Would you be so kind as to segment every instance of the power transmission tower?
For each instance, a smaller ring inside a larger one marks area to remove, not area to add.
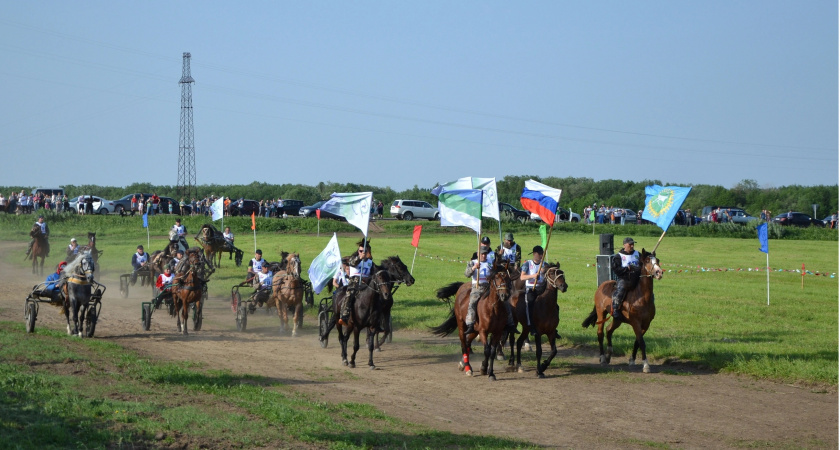
[[[192,55],[188,52],[183,52],[183,64],[182,77],[179,82],[181,86],[181,105],[178,174],[177,188],[180,196],[188,201],[195,196],[196,173],[195,162],[192,93],[192,85],[194,81],[190,73],[190,59]]]

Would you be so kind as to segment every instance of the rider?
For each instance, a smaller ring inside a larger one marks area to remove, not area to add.
[[[521,248],[518,244],[514,242],[514,237],[511,232],[507,232],[504,236],[503,244],[496,249],[501,254],[502,262],[507,262],[519,268],[521,261]]]
[[[40,215],[37,220],[35,224],[40,226],[42,234],[43,234],[45,239],[46,253],[46,257],[49,257],[50,250],[49,239],[49,228],[45,220],[43,215]],[[35,241],[35,238],[32,238],[30,242],[27,250],[26,255],[29,256]]]
[[[480,243],[481,246],[486,246],[491,249],[491,242],[489,236],[485,236],[481,238]],[[487,256],[487,262],[490,264],[491,268],[494,264],[495,257],[495,253],[494,252],[490,252]]]
[[[342,306],[339,322],[342,325],[348,325],[350,314],[354,305],[356,291],[360,290],[363,286],[367,284],[372,274],[373,263],[372,259],[370,242],[358,241],[358,252],[348,257],[349,275],[348,291]]]
[[[131,263],[133,267],[133,271],[131,275],[131,283],[134,284],[137,278],[137,272],[148,263],[149,254],[144,251],[144,247],[138,244],[136,253],[132,255]]]
[[[489,291],[489,281],[487,278],[490,272],[492,266],[488,259],[488,254],[492,252],[489,246],[481,245],[477,259],[471,260],[468,264],[464,272],[466,277],[472,278],[472,287],[470,295],[467,315],[465,320],[466,326],[465,334],[475,333],[474,326],[477,314],[477,304],[481,297],[486,296]]]
[[[61,279],[61,273],[68,263],[63,261],[58,266],[56,271],[47,276],[45,283],[45,288],[38,294],[44,296],[49,296],[54,303],[63,301],[63,296],[61,290],[63,283]]]
[[[610,262],[612,272],[617,275],[616,287],[612,295],[612,315],[615,320],[622,320],[621,307],[621,303],[623,302],[626,290],[630,290],[634,288],[638,282],[641,273],[640,258],[639,252],[634,249],[635,241],[630,237],[626,237],[623,241],[623,248],[617,253],[612,256]]]
[[[187,231],[185,226],[181,224],[181,219],[177,218],[174,225],[173,224],[172,230],[175,235],[175,239],[179,244],[183,246],[184,249],[187,249],[188,247],[185,237]]]
[[[70,243],[68,246],[67,252],[67,259],[70,260],[74,259],[79,252],[79,247],[76,238],[71,238]]]
[[[532,251],[532,259],[526,262],[522,265],[520,279],[525,281],[525,296],[526,318],[532,337],[537,333],[532,325],[531,314],[531,306],[535,301],[538,294],[545,290],[544,264],[542,260],[544,253],[542,246],[536,245]]]
[[[172,270],[174,273],[176,270],[178,265],[181,261],[183,257],[183,251],[179,249],[180,250],[177,250],[175,255],[168,265]]]
[[[260,271],[257,275],[259,281],[259,285],[257,293],[257,298],[260,303],[263,303],[271,293],[273,284],[273,273],[270,269],[268,264],[263,264]]]
[[[247,281],[252,281],[260,272],[262,267],[265,263],[265,261],[262,257],[262,249],[257,249],[255,253],[255,257],[250,260],[248,265],[247,274]]]
[[[161,300],[166,297],[171,297],[173,289],[174,275],[170,266],[166,266],[163,273],[159,275],[156,281],[156,287],[160,292],[153,301],[156,309],[159,308]]]
[[[333,288],[333,301],[335,301],[336,294],[341,287],[348,285],[349,269],[348,258],[344,256],[341,260],[341,266],[334,276],[332,282]]]

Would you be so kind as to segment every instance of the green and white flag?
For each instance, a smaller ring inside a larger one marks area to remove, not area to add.
[[[313,260],[308,272],[309,278],[315,293],[319,294],[323,289],[332,279],[341,266],[341,256],[335,232],[332,238],[325,249]]]
[[[439,207],[441,226],[465,226],[474,230],[479,234],[481,230],[482,204],[482,189],[464,189],[460,190],[444,191],[439,194]]]
[[[333,193],[330,199],[320,207],[321,210],[343,217],[351,224],[355,226],[361,230],[367,238],[372,197],[372,192],[362,192],[360,193]]]
[[[482,216],[492,218],[498,221],[500,220],[499,211],[498,198],[495,178],[464,177],[455,181],[449,182],[438,186],[430,192],[434,195],[438,195],[442,192],[447,191],[463,189],[479,189],[483,191],[482,206]]]

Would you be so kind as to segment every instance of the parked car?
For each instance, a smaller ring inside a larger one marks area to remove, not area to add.
[[[520,210],[507,203],[500,202],[498,203],[499,207],[500,215],[501,216],[507,217],[515,220],[526,221],[528,220],[530,215],[528,211]]]
[[[93,199],[93,214],[107,214],[115,210],[115,202],[96,196],[91,196]],[[79,197],[68,198],[71,213],[72,212],[79,213]],[[88,195],[81,196],[86,199]]]
[[[745,225],[750,222],[758,219],[755,217],[751,216],[743,210],[734,210],[730,211],[730,221],[734,223],[743,224]]]
[[[725,210],[729,211],[730,217],[750,217],[742,208],[731,206],[706,206],[702,209],[701,216],[702,220],[706,222],[712,222],[711,217],[712,211],[719,210]],[[737,223],[746,223],[742,219],[738,219],[742,221]],[[718,218],[718,222],[721,222],[720,218]]]
[[[304,217],[317,217],[316,211],[320,209],[323,204],[328,201],[324,200],[309,206],[304,206],[299,209],[299,216]],[[322,219],[330,219],[342,221],[346,221],[346,218],[334,214],[323,210],[321,210],[320,217]]]
[[[806,214],[797,212],[793,212],[791,213],[783,213],[778,215],[773,218],[773,222],[786,226],[793,226],[806,227],[811,226],[824,227],[825,225],[823,221],[812,218]],[[788,219],[788,214],[791,214],[792,218]]]
[[[571,211],[559,206],[555,214],[555,223],[566,222],[580,222],[581,218],[579,214],[571,212]],[[541,220],[538,214],[534,213],[530,213],[530,219],[537,221]]]
[[[190,205],[185,205],[184,211],[182,212],[178,201],[171,197],[159,196],[160,200],[159,205],[160,213],[166,213],[179,215],[182,214],[188,214],[192,211]],[[134,193],[123,196],[119,199],[114,201],[114,207],[113,212],[121,214],[130,213],[131,209],[131,200],[133,196],[137,196],[138,202],[141,196],[147,201],[152,197],[152,193]]]
[[[260,215],[260,206],[258,201],[246,199],[242,199],[242,205],[238,204],[239,200],[232,200],[229,209],[231,216],[249,216],[253,213],[258,216]]]
[[[395,200],[390,207],[390,215],[400,220],[405,220],[410,221],[416,218],[432,220],[439,220],[439,210],[427,202],[415,200]]]
[[[299,215],[300,210],[304,205],[303,201],[291,199],[284,199],[282,209],[278,209],[277,214],[278,216],[282,216],[284,213],[288,216],[295,216]]]

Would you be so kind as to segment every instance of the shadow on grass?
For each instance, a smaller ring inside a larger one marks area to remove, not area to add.
[[[414,434],[406,434],[394,432],[351,432],[345,433],[323,432],[307,433],[310,438],[324,442],[341,443],[347,445],[353,445],[368,448],[376,447],[383,448],[497,448],[505,449],[516,448],[528,448],[530,444],[520,441],[491,437],[466,435],[459,435],[446,432],[429,432]]]

